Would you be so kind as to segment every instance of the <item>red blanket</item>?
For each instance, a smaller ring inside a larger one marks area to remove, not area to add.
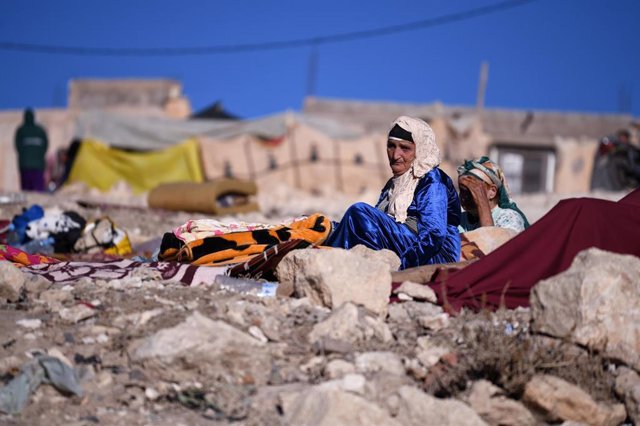
[[[636,189],[620,201],[614,202],[589,198],[564,199],[532,226],[487,256],[461,270],[437,275],[434,283],[429,284],[436,292],[440,302],[451,311],[458,311],[464,306],[478,311],[483,308],[495,309],[502,305],[508,308],[529,305],[530,289],[541,280],[555,275],[567,269],[578,252],[591,247],[595,247],[612,252],[640,256],[640,189]]]

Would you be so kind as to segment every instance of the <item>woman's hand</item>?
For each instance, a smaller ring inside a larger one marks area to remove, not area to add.
[[[466,175],[459,177],[459,185],[467,188],[471,195],[477,207],[482,201],[488,202],[488,196],[486,188],[484,182],[475,177]]]
[[[459,178],[459,186],[464,186],[470,194],[476,207],[480,226],[495,226],[491,215],[491,207],[489,203],[489,197],[485,183],[476,177],[468,175],[464,175]]]

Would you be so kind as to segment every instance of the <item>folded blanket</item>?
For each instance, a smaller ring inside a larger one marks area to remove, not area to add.
[[[0,244],[0,260],[12,262],[16,266],[21,267],[33,265],[57,263],[60,261],[54,258],[36,254],[30,254],[17,248],[7,245]]]
[[[267,229],[259,229],[251,231],[233,232],[217,236],[211,236],[187,242],[183,241],[173,233],[165,233],[160,248],[159,259],[186,262],[198,265],[216,266],[247,261],[254,255],[262,253],[269,248],[286,241],[295,240],[302,240],[314,245],[321,244],[328,237],[331,227],[330,220],[322,214],[315,214],[286,225],[277,226]]]

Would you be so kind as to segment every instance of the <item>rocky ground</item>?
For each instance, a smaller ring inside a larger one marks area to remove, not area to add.
[[[0,415],[0,424],[130,425],[267,424],[335,425],[339,424],[514,425],[565,424],[615,425],[640,421],[640,259],[592,250],[582,253],[569,271],[537,285],[530,308],[496,312],[464,313],[453,318],[432,302],[433,294],[409,284],[402,289],[402,303],[387,304],[394,258],[387,253],[299,250],[290,254],[278,268],[281,285],[290,287],[293,297],[273,298],[231,292],[210,284],[186,288],[177,283],[149,280],[125,282],[119,285],[82,279],[70,285],[56,285],[23,273],[8,263],[0,263],[0,373],[5,384],[20,376],[22,368],[52,359],[72,368],[81,390],[71,387],[62,392],[46,382],[34,388],[22,413]],[[131,196],[126,204],[138,208],[106,206],[124,198],[29,195],[26,202],[71,209],[90,219],[106,214],[128,231],[135,246],[156,237],[196,215],[147,210]],[[303,203],[273,202],[268,212],[241,217],[248,221],[277,221],[323,206],[318,199]],[[323,203],[336,216],[350,199],[336,200]],[[0,216],[10,218],[22,205],[0,205]]]

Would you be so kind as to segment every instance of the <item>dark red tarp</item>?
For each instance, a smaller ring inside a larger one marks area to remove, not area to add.
[[[588,198],[575,198],[561,201],[543,217],[530,227],[486,257],[460,270],[440,273],[430,285],[436,292],[440,302],[451,311],[458,311],[463,307],[479,310],[485,308],[494,309],[502,305],[508,308],[529,305],[530,289],[540,281],[568,269],[577,253],[593,246],[611,252],[640,256],[640,188],[636,190],[617,202]]]

